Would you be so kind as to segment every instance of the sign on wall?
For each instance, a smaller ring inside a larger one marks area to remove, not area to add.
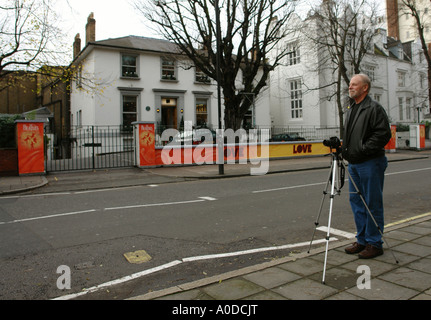
[[[139,141],[138,146],[139,144],[139,167],[155,166],[155,128],[154,123],[138,123],[139,128],[138,133]]]
[[[24,121],[17,121],[17,135],[18,157],[19,174],[32,174],[43,173],[45,172],[44,151],[44,122]]]

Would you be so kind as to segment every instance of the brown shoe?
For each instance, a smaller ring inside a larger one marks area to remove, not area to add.
[[[358,254],[358,257],[361,259],[371,259],[381,255],[383,255],[383,250],[382,248],[378,248],[369,244],[367,244],[365,249]]]
[[[345,248],[345,252],[348,254],[355,254],[359,253],[367,247],[356,242],[353,243],[353,244]]]

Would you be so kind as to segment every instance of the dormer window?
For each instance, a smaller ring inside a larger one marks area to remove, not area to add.
[[[399,47],[398,50],[399,57],[397,57],[401,60],[405,59],[404,58],[404,51],[402,47]]]

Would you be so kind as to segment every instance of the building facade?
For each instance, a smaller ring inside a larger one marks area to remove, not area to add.
[[[310,27],[310,20],[303,20],[298,16],[294,16],[288,25],[301,26],[299,31],[292,32],[278,45],[290,48],[285,63],[274,71],[271,78],[271,109],[272,123],[274,127],[281,127],[300,128],[304,126],[313,126],[319,128],[334,128],[339,126],[339,113],[335,97],[335,85],[330,85],[336,81],[336,66],[329,61],[314,42],[303,36],[304,30]],[[370,95],[384,107],[392,123],[414,123],[423,120],[425,115],[429,113],[427,66],[419,43],[415,41],[404,43],[389,37],[385,29],[377,29],[372,41],[360,66],[361,72],[366,74],[371,78],[372,84]],[[343,91],[345,105],[348,106],[348,88],[345,84]],[[348,74],[353,77],[354,69],[347,59]]]
[[[80,51],[80,38],[77,34],[74,47],[75,57],[72,64],[76,70],[77,75],[71,86],[71,122],[74,126],[97,125],[107,125],[128,127],[135,121],[155,122],[158,132],[169,128],[180,129],[187,120],[197,127],[218,128],[218,118],[217,89],[215,82],[194,67],[191,61],[179,53],[176,45],[165,40],[133,36],[98,41],[88,36],[86,46]],[[268,126],[270,121],[268,91],[256,100],[254,111],[255,126],[263,125]],[[94,16],[90,16],[87,31],[95,38],[95,25],[91,23]]]

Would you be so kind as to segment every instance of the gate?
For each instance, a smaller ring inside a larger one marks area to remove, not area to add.
[[[74,126],[68,131],[47,128],[45,132],[46,158],[46,172],[61,171],[85,170],[111,168],[130,167],[135,166],[135,148],[133,127],[115,126]]]

